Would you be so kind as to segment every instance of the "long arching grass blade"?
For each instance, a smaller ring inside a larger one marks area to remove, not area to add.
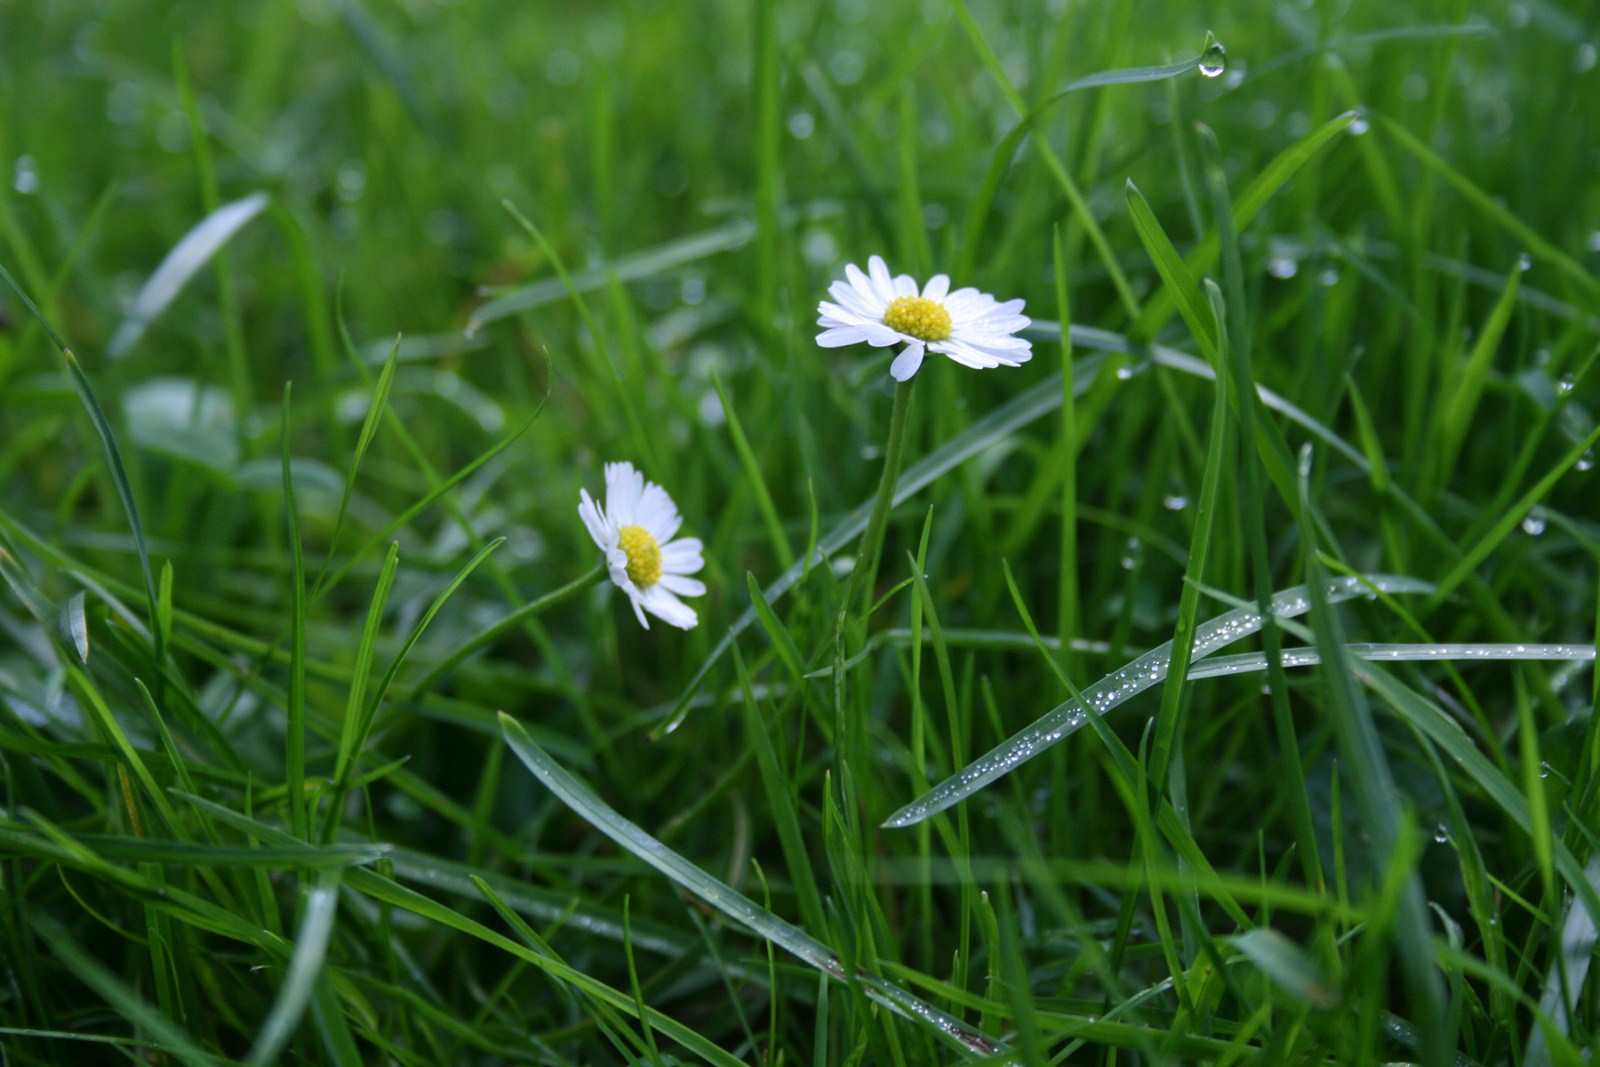
[[[827,946],[715,878],[619,814],[544,752],[515,719],[502,712],[499,717],[506,743],[530,771],[568,807],[637,858],[756,935],[773,942],[811,966],[840,981],[857,980],[871,999],[917,1024],[932,1027],[939,1035],[968,1051],[991,1055],[1002,1050],[1004,1045],[936,1009],[893,983],[862,972],[848,977],[837,957]]]
[[[1087,724],[1089,716],[1077,701],[1070,699],[890,816],[882,825],[893,828],[908,827],[957,804]],[[1170,641],[1135,659],[1082,692],[1083,698],[1096,715],[1103,715],[1166,678],[1174,652]],[[1234,609],[1196,628],[1191,659],[1197,660],[1260,629],[1265,621],[1254,606]],[[1412,578],[1381,574],[1329,580],[1326,591],[1330,602],[1350,599],[1374,590],[1389,593],[1428,593],[1433,586]],[[1300,586],[1278,593],[1272,600],[1272,614],[1279,619],[1306,614],[1311,605],[1308,586]]]

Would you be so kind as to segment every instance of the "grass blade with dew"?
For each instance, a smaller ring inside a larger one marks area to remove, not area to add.
[[[802,961],[840,981],[859,983],[869,998],[912,1022],[933,1028],[939,1035],[971,1053],[992,1054],[1001,1051],[1005,1045],[949,1016],[892,983],[868,974],[847,975],[834,953],[827,946],[720,881],[627,820],[549,757],[514,718],[502,712],[499,717],[507,744],[530,771],[568,807],[631,854],[756,935],[772,941]]]
[[[171,250],[146,281],[108,343],[106,353],[108,358],[114,360],[125,356],[143,335],[149,325],[168,308],[191,278],[211,259],[224,244],[268,206],[270,197],[264,192],[258,192],[220,206],[195,225]]]
[[[910,826],[959,803],[1088,723],[1086,709],[1075,699],[1063,703],[1030,725],[890,816],[882,825],[893,828]],[[1170,641],[1140,656],[1081,692],[1084,700],[1096,715],[1102,715],[1164,679],[1173,659]],[[1214,651],[1260,630],[1265,620],[1255,607],[1249,605],[1217,616],[1196,628],[1191,659],[1202,659]],[[1430,593],[1432,585],[1409,577],[1378,574],[1329,580],[1326,589],[1329,600],[1335,602],[1366,595],[1371,589],[1391,593]],[[1272,614],[1278,618],[1293,618],[1310,610],[1309,587],[1302,585],[1280,592],[1272,598]]]

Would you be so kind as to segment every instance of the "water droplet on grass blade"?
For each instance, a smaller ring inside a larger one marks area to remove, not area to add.
[[[1574,469],[1580,472],[1586,472],[1592,470],[1595,464],[1595,452],[1591,449],[1582,454],[1574,463]]]
[[[1522,531],[1530,536],[1541,536],[1545,531],[1548,522],[1542,509],[1536,508],[1527,513],[1521,524]]]
[[[1216,39],[1213,33],[1208,30],[1198,68],[1202,75],[1209,78],[1214,78],[1224,73],[1226,66],[1226,50],[1222,43]]]
[[[1365,114],[1358,114],[1351,122],[1347,128],[1349,133],[1353,136],[1360,136],[1366,134],[1370,128],[1370,123]]]
[[[1576,384],[1575,378],[1572,374],[1568,374],[1561,377],[1557,384],[1557,389],[1558,395],[1563,396],[1569,395],[1574,389]]]
[[[1518,255],[1516,263],[1517,269],[1524,272],[1528,271],[1532,267],[1533,261],[1531,256],[1528,252],[1523,252]]]

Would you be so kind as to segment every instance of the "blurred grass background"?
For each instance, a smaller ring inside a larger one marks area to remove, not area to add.
[[[5,1062],[646,1062],[931,1063],[972,1051],[769,948],[597,833],[506,756],[501,710],[624,817],[838,953],[1035,1062],[1450,1062],[1574,1062],[1600,1022],[1584,933],[1600,775],[1591,671],[1559,663],[1394,666],[1351,698],[1352,664],[1173,688],[1171,717],[1150,694],[922,828],[875,828],[926,787],[1068,698],[1146,648],[1320,565],[1444,582],[1443,594],[1341,608],[1348,640],[1595,644],[1600,525],[1592,451],[1600,274],[1600,17],[1589,3],[826,3],[0,2],[0,261],[75,353],[119,447],[148,548],[149,593],[117,475],[58,351],[19,300],[0,294],[0,698]],[[920,373],[907,462],[956,440],[971,454],[893,515],[874,616],[848,633],[846,682],[796,676],[833,667],[840,566],[819,565],[712,666],[677,730],[662,734],[703,662],[765,587],[874,493],[889,414],[888,350],[818,350],[812,310],[845,265],[877,252],[901,270],[1024,298],[1038,323],[1032,364],[977,374],[935,359]],[[431,668],[596,562],[575,503],[620,458],[667,488],[708,550],[699,630],[641,632],[609,585],[512,626],[457,670]],[[1149,344],[1206,352],[1172,310],[1129,206],[1130,179],[1183,255],[1219,229],[1200,123],[1214,132],[1234,213],[1253,186],[1273,193],[1201,272],[1221,284],[1234,354],[1305,419],[1256,412],[1291,451],[1315,444],[1303,507],[1202,378],[1149,357]],[[1002,146],[1022,115],[1081,76],[1196,58],[1210,29],[1227,49],[1224,71],[1076,91],[1044,111],[1013,158]],[[138,302],[156,267],[209,216],[259,205],[165,300]],[[1357,803],[1365,786],[1392,780],[1393,853]],[[1040,411],[1014,432],[985,437],[982,418],[1031,389]],[[1061,352],[1049,324],[1066,317],[1116,350]],[[1207,536],[1206,597],[1182,607],[1187,560]],[[1273,166],[1347,112],[1343,128],[1295,168]],[[1081,389],[1065,410],[1049,377],[1070,363]],[[345,722],[375,712],[371,743],[353,748]],[[1431,952],[1436,992],[1401,963]],[[1018,608],[1066,651],[1036,650]],[[1370,702],[1373,747],[1347,747]],[[1197,507],[1207,470],[1217,479],[1214,517]]]

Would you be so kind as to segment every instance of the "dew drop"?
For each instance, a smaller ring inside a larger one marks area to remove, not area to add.
[[[1596,230],[1589,234],[1586,242],[1586,246],[1589,251],[1596,252],[1600,252],[1600,230]]]
[[[1358,114],[1351,122],[1347,128],[1349,133],[1353,136],[1360,136],[1366,134],[1370,128],[1370,122],[1364,114]]]
[[[1571,393],[1575,389],[1576,381],[1572,374],[1566,374],[1560,379],[1557,384],[1558,395],[1565,396]]]
[[[1539,776],[1542,779],[1548,779],[1551,773],[1552,768],[1547,761],[1541,761],[1540,765]]]
[[[1226,66],[1226,50],[1222,43],[1216,39],[1213,33],[1208,30],[1198,68],[1202,75],[1209,78],[1214,78],[1224,73]]]
[[[16,160],[14,172],[13,187],[19,194],[28,195],[36,193],[39,187],[39,180],[33,156],[23,155]]]
[[[1545,532],[1547,525],[1546,517],[1542,509],[1534,508],[1522,521],[1521,528],[1528,536],[1540,536]]]
[[[1574,56],[1572,69],[1576,72],[1581,73],[1586,72],[1594,68],[1600,60],[1600,52],[1593,43],[1586,42],[1579,45]]]
[[[1444,823],[1439,823],[1434,830],[1433,838],[1436,843],[1445,844],[1449,839],[1448,831]]]
[[[1125,569],[1132,570],[1137,566],[1142,550],[1142,544],[1138,538],[1130,538],[1127,542],[1125,552],[1120,561],[1121,566]]]
[[[1528,252],[1523,252],[1518,255],[1516,263],[1517,269],[1524,272],[1528,271],[1532,266],[1533,261],[1531,256]]]
[[[1340,276],[1338,270],[1332,267],[1328,267],[1321,272],[1318,277],[1318,283],[1325,287],[1332,287],[1338,283]]]
[[[1131,366],[1125,364],[1118,367],[1116,371],[1116,377],[1120,380],[1126,381],[1132,378],[1134,373]]]
[[[1181,511],[1187,506],[1188,502],[1186,497],[1180,494],[1170,494],[1163,499],[1163,504],[1166,509],[1174,511]]]
[[[1595,464],[1595,454],[1593,448],[1582,454],[1574,463],[1574,470],[1581,472],[1586,472],[1592,470]]]

